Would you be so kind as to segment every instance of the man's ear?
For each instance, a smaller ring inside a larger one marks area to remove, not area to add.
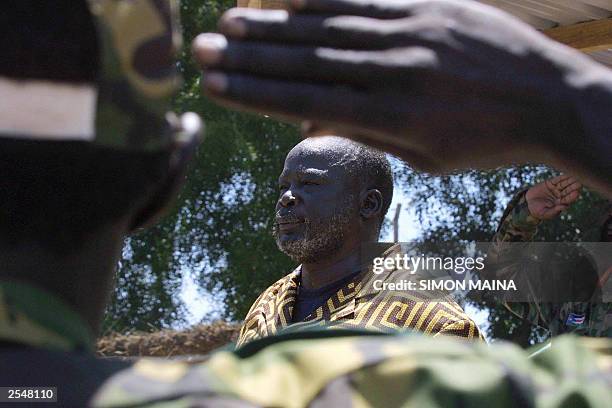
[[[380,191],[376,189],[369,189],[361,192],[360,203],[361,203],[360,214],[364,219],[369,220],[375,218],[377,219],[381,216],[383,204],[383,200],[382,195]]]
[[[187,137],[182,139],[178,138],[169,148],[171,151],[169,155],[169,169],[168,174],[163,183],[150,196],[147,200],[135,214],[130,225],[130,232],[147,228],[155,224],[163,217],[174,202],[185,181],[187,171],[201,140],[202,130],[202,124],[196,115],[196,123],[192,123],[195,119],[192,116],[186,119],[193,121],[187,126],[182,126]],[[182,119],[185,123],[185,117],[190,114],[185,114]]]

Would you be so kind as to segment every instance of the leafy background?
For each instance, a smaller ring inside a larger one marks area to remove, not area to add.
[[[223,11],[235,5],[233,0],[182,0],[180,12],[185,46],[177,64],[185,79],[173,109],[178,112],[195,111],[205,119],[206,137],[198,152],[184,189],[173,211],[157,227],[127,239],[116,277],[116,289],[105,319],[105,331],[153,330],[185,324],[187,310],[179,295],[183,280],[189,274],[213,302],[216,315],[231,321],[241,320],[256,297],[270,284],[296,266],[277,249],[270,233],[273,210],[277,195],[276,181],[287,153],[300,139],[297,127],[259,116],[239,113],[220,108],[202,96],[199,86],[200,73],[190,57],[189,44],[198,33],[215,30],[216,21]],[[396,188],[410,198],[410,209],[420,224],[421,233],[417,240],[447,240],[490,241],[505,205],[517,189],[556,174],[551,169],[541,166],[500,169],[490,172],[472,171],[440,177],[417,173],[398,160],[394,160]],[[604,200],[587,191],[576,204],[557,222],[544,223],[535,239],[553,241],[597,240],[594,225],[603,212]],[[483,303],[471,305],[488,313],[490,338],[506,338],[524,346],[542,341],[547,337],[546,331],[534,328],[514,318],[501,307]]]

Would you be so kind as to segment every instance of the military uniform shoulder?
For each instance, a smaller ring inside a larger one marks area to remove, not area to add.
[[[115,376],[102,387],[93,403],[95,407],[148,406],[163,401],[169,406],[221,406],[218,397],[233,396],[232,406],[241,407],[264,406],[350,406],[352,401],[366,401],[372,406],[438,406],[442,400],[445,406],[527,406],[556,408],[571,405],[571,401],[581,400],[583,406],[608,407],[611,396],[609,380],[612,367],[609,362],[612,339],[589,339],[561,336],[550,349],[529,358],[530,351],[525,351],[512,344],[501,342],[488,347],[484,345],[410,334],[382,336],[361,335],[339,338],[326,330],[317,338],[309,338],[307,348],[305,341],[283,336],[245,358],[239,354],[226,351],[215,353],[208,362],[191,367],[174,363],[139,363]],[[389,383],[395,387],[389,393]],[[556,380],[552,387],[551,378]]]

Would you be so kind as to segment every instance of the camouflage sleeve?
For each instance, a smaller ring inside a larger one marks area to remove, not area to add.
[[[493,238],[493,243],[496,244],[506,242],[530,242],[535,234],[540,221],[530,214],[526,198],[527,187],[516,193],[509,203],[505,210],[497,230]]]
[[[518,243],[527,244],[532,241],[540,221],[532,216],[529,211],[526,197],[527,187],[514,194],[503,215],[497,230],[492,240],[492,244],[488,254],[489,261],[494,264],[497,276],[507,279],[520,279],[521,268],[519,258],[524,247]],[[505,302],[504,305],[512,314],[533,324],[547,328],[554,317],[554,309],[551,304],[534,302]]]
[[[87,0],[94,18],[101,42],[103,58],[98,86],[98,99],[96,117],[96,143],[115,148],[154,151],[164,147],[173,141],[169,132],[166,115],[171,109],[172,100],[180,86],[180,78],[176,66],[176,55],[182,44],[178,21],[178,0]]]
[[[183,363],[144,360],[117,374],[104,384],[93,400],[94,407],[285,407],[479,407],[488,406],[500,408],[511,407],[608,407],[612,397],[612,340],[579,338],[574,336],[560,336],[551,348],[530,359],[528,352],[504,341],[488,347],[482,343],[415,335],[373,335],[330,336],[330,330],[315,337],[299,337],[299,333],[264,340],[266,344],[241,353],[225,351],[215,353],[208,362],[192,366]]]

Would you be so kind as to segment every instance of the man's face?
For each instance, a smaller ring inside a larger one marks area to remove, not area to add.
[[[358,187],[355,176],[349,173],[350,166],[346,166],[344,153],[337,151],[338,147],[332,143],[327,143],[323,139],[318,141],[307,140],[296,146],[287,156],[283,170],[279,178],[280,195],[276,207],[276,216],[274,234],[279,249],[296,261],[302,263],[316,261],[336,254],[342,247],[352,226],[357,225],[359,220]]]

